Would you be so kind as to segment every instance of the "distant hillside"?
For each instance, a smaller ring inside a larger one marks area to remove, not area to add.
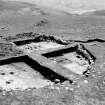
[[[97,11],[92,11],[84,13],[81,15],[90,16],[105,16],[105,10],[95,10]]]
[[[93,14],[93,15],[98,16],[105,16],[105,10],[96,10],[98,11],[94,11]]]
[[[11,11],[17,12],[18,11],[24,8],[28,8],[26,7],[33,8],[34,7],[35,9],[35,5],[34,5],[27,3],[13,2],[5,2],[0,0],[0,12]]]
[[[41,6],[47,7],[50,8],[48,7],[55,9],[67,12],[69,13],[80,14],[87,12],[90,12],[92,10],[96,10],[105,9],[105,0],[2,0],[5,1],[15,1],[13,2],[17,1],[22,2],[26,2],[31,4],[35,4]]]

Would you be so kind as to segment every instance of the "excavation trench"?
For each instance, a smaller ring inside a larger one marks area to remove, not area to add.
[[[75,52],[78,48],[78,45],[76,45],[76,46],[64,49],[62,49],[50,52],[43,54],[42,55],[48,58],[60,56],[64,55],[63,54]]]
[[[23,62],[30,66],[32,69],[38,72],[46,79],[52,81],[50,82],[55,82],[56,84],[56,81],[54,80],[59,79],[61,83],[67,80],[69,80],[64,77],[56,73],[50,69],[41,65],[37,62],[26,55],[27,56],[13,57],[8,59],[2,60],[0,62],[0,66],[9,64]]]
[[[64,41],[56,38],[52,36],[48,36],[43,35],[36,37],[33,39],[29,39],[20,41],[16,41],[14,42],[17,46],[19,48],[23,51],[30,54],[38,50],[44,50],[48,51],[48,49],[52,49],[56,48],[56,50],[46,53],[45,53],[41,55],[55,62],[62,67],[69,70],[74,72],[80,75],[87,73],[88,69],[90,69],[92,64],[94,64],[96,57],[88,50],[83,46],[85,45],[79,44],[75,44],[75,46],[71,46],[67,48],[66,49],[65,45],[68,45],[68,41]],[[46,78],[51,81],[55,81],[53,80],[58,79],[61,81],[59,82],[63,82],[67,79],[57,74],[48,68],[44,67],[41,65],[37,63],[37,62],[30,58],[27,58],[31,60],[27,60],[26,63],[36,70],[40,71],[41,74]],[[29,61],[34,63],[32,63],[30,64]],[[35,67],[33,66],[36,65]],[[59,48],[60,46],[60,50]],[[27,59],[26,57],[25,59]]]
[[[94,65],[94,63],[96,59],[97,58],[93,56],[83,45],[79,44],[78,46],[78,44],[72,47],[66,48],[65,48],[58,50],[42,54],[42,56],[43,56],[57,63],[63,67],[77,74],[81,75],[87,73],[86,71],[88,71],[91,67],[93,63]]]
[[[82,45],[80,45],[82,49],[80,49],[78,45],[74,45],[76,46],[71,47],[58,50],[46,53],[42,54],[44,56],[48,58],[50,58],[60,56],[64,56],[62,55],[75,52],[79,55],[80,55],[87,60],[88,60],[89,64],[91,64],[90,59],[91,58],[95,63],[96,57],[92,55],[90,51],[89,51]],[[86,51],[86,53],[83,52]],[[90,57],[90,58],[89,59],[89,57]]]
[[[19,46],[32,43],[45,42],[54,42],[58,44],[67,45],[67,43],[61,40],[54,37],[55,36],[50,36],[43,35],[39,36],[38,36],[33,39],[29,39],[17,41],[13,42],[18,46]]]

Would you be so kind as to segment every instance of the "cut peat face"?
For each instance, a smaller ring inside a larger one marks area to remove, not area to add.
[[[38,63],[27,56],[22,56],[18,57],[15,57],[7,59],[1,60],[0,63],[0,88],[2,88],[2,89],[7,91],[10,90],[24,90],[30,88],[40,88],[50,85],[54,82],[55,79],[59,79],[62,82],[66,80],[65,78],[57,74],[51,70],[43,66],[42,66]]]
[[[59,39],[56,39],[56,38],[52,36],[48,36],[42,35],[43,36],[39,36],[33,39],[29,39],[20,41],[16,41],[14,42],[18,47],[20,49],[27,53],[31,53],[35,51],[42,50],[46,50],[53,49],[57,48],[62,47],[67,44]]]
[[[96,58],[82,45],[80,44],[76,44],[75,46],[69,47],[54,51],[42,54],[42,55],[46,57],[52,61],[53,61],[59,65],[63,68],[67,69],[74,73],[81,75],[86,71],[90,69]]]

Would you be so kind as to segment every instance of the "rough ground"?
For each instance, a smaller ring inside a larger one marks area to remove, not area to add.
[[[8,92],[0,90],[0,105],[105,105],[105,52],[105,17],[103,16],[96,16],[92,15],[84,16],[71,15],[60,12],[46,9],[46,8],[43,9],[36,6],[25,3],[23,4],[11,2],[13,3],[2,4],[4,5],[0,10],[0,34],[1,42],[5,40],[5,37],[11,36],[15,36],[17,34],[29,32],[33,32],[45,34],[49,35],[53,35],[61,37],[67,40],[71,40],[75,42],[76,43],[78,42],[84,44],[87,49],[96,57],[96,61],[92,72],[88,77],[82,77],[79,81],[74,83],[75,84],[69,84],[67,81],[62,84],[59,83],[53,86],[39,89],[31,89],[23,91],[12,91]],[[6,53],[5,50],[1,49],[3,51],[2,55]],[[0,45],[3,46],[1,43]],[[21,54],[21,52],[18,53]]]

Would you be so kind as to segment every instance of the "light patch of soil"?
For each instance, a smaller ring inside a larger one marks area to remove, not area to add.
[[[71,71],[77,74],[82,75],[84,71],[88,70],[87,69],[87,65],[85,66],[81,66],[76,63],[72,63],[70,64],[66,64],[62,66],[65,67],[65,68],[70,70]]]
[[[0,82],[1,80],[0,85],[0,87],[4,90],[8,91],[9,90],[14,90],[18,89],[23,90],[30,88],[40,88],[48,85],[52,83],[51,82],[47,80],[44,79],[39,73],[35,71],[24,63],[19,64],[17,63],[18,64],[13,63],[15,64],[4,65],[0,66]]]
[[[74,54],[73,53],[69,54],[65,54],[64,56],[67,60],[68,59],[72,61],[71,63],[67,63],[62,66],[68,69],[77,74],[82,75],[84,71],[86,71],[89,66],[88,62],[83,58],[81,57],[82,58],[77,58],[75,54],[74,52]]]
[[[20,46],[18,48],[22,50],[27,53],[29,53],[39,50],[45,50],[57,48],[62,47],[64,46],[56,43],[50,42],[39,42],[37,43],[33,43]]]

